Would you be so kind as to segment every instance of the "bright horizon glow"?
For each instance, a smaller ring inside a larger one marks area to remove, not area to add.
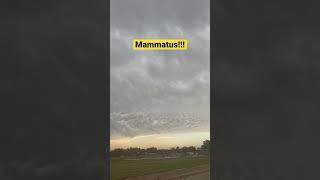
[[[167,149],[179,146],[179,147],[188,146],[192,146],[199,147],[201,146],[203,141],[206,140],[210,140],[210,132],[190,132],[186,133],[180,133],[158,134],[141,136],[137,136],[132,138],[128,138],[114,139],[110,140],[110,149],[112,150],[118,148],[126,148],[133,147],[144,148],[155,147],[159,149]]]

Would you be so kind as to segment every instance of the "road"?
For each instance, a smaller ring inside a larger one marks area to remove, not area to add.
[[[210,180],[210,172],[206,172],[208,173],[204,173],[193,176],[191,176],[183,180]]]

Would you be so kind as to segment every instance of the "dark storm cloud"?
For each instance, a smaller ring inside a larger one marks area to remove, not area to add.
[[[104,2],[96,3],[83,1],[25,2],[20,1],[13,3],[9,3],[10,10],[4,10],[8,18],[2,21],[3,25],[1,36],[2,41],[1,48],[4,52],[1,64],[1,93],[2,111],[0,136],[1,142],[0,179],[79,179],[104,178],[103,150],[103,143],[105,135],[105,123],[104,119],[105,105],[105,62]],[[88,167],[91,162],[101,164],[94,168]]]
[[[138,0],[134,1],[124,0],[112,0],[111,3],[111,25],[115,28],[123,29],[136,32],[146,32],[144,28],[162,29],[166,27],[166,25],[175,25],[175,24],[185,30],[193,29],[200,26],[207,25],[209,21],[209,0],[200,0],[196,1],[190,0],[173,0],[175,1],[169,0],[158,1],[152,0]]]
[[[319,114],[316,110],[319,102],[319,56],[319,28],[314,25],[319,24],[315,17],[320,16],[311,5],[306,3],[275,1],[258,2],[254,1],[217,1],[215,43],[216,47],[212,72],[213,73],[215,94],[214,99],[215,134],[217,143],[215,147],[216,159],[215,163],[217,179],[231,178],[260,179],[286,179],[317,178],[319,174],[312,164],[320,158],[314,150],[320,148],[317,140],[319,123]]]

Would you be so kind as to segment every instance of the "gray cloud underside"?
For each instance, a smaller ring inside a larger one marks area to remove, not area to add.
[[[185,131],[186,128],[196,129],[200,130],[204,128],[197,126],[201,120],[201,118],[198,113],[182,112],[158,113],[143,112],[125,113],[117,112],[119,113],[111,113],[111,134],[115,137],[132,137],[143,134],[143,135],[156,134],[164,132],[169,132],[167,133],[174,132]]]
[[[144,0],[131,1],[127,0],[113,0],[111,3],[111,32],[110,36],[111,50],[110,98],[111,112],[111,136],[132,136],[166,132],[171,129],[178,129],[182,131],[193,131],[195,127],[209,126],[210,68],[209,45],[210,39],[209,34],[210,30],[209,19],[209,0],[203,0],[199,1],[183,0],[168,1]],[[133,51],[131,45],[134,38],[184,38],[188,39],[189,47],[188,51]],[[174,115],[168,116],[166,120],[161,120],[153,113],[166,113],[168,112],[172,113],[193,112],[200,112],[201,120],[192,120],[184,118],[178,118]],[[126,121],[121,113],[126,114],[131,117],[131,121]],[[147,114],[146,118],[140,119],[138,113]],[[164,124],[157,124],[160,122]]]

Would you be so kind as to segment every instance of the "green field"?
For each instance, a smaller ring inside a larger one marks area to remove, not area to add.
[[[209,158],[207,157],[184,157],[186,158],[164,159],[155,159],[133,160],[127,160],[115,159],[111,159],[111,170],[110,168],[111,176],[111,180],[117,180],[122,179],[126,177],[130,177],[156,173],[168,171],[185,168],[191,168],[196,166],[209,164]]]

